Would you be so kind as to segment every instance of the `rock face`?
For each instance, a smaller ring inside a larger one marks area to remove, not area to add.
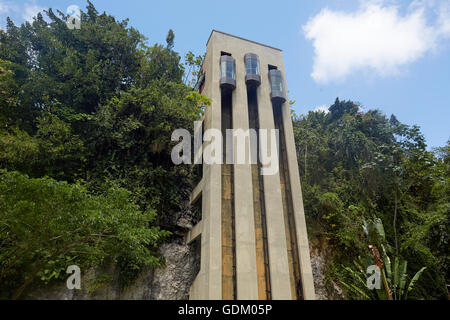
[[[118,272],[113,266],[108,270],[103,270],[98,273],[92,270],[82,276],[82,290],[67,290],[65,283],[57,286],[36,288],[25,297],[29,299],[52,300],[179,300],[188,299],[189,289],[200,268],[199,244],[186,245],[179,239],[161,246],[160,251],[165,258],[165,268],[144,270],[132,285],[122,290],[118,284]],[[338,300],[344,298],[341,288],[335,283],[326,279],[325,270],[329,255],[324,247],[311,245],[310,247],[312,267],[317,300]],[[94,291],[88,290],[89,285],[96,276],[106,273],[113,276],[112,280]]]
[[[158,269],[154,271],[148,294],[141,295],[142,298],[136,296],[136,299],[167,300],[182,300],[188,299],[189,289],[197,274],[200,268],[199,259],[196,255],[196,248],[182,244],[174,243],[170,243],[162,246],[161,250],[166,260],[166,268],[162,269]],[[134,298],[135,292],[131,298]],[[143,283],[140,287],[144,286],[144,283]]]
[[[325,260],[323,256],[320,253],[318,249],[314,249],[310,248],[311,258],[311,263],[314,281],[315,291],[317,301],[318,300],[329,300],[326,288],[326,284],[324,272]]]
[[[113,267],[109,270],[103,270],[98,274],[92,270],[82,275],[82,286],[81,290],[68,290],[65,283],[56,286],[48,287],[43,286],[32,290],[26,295],[25,299],[54,300],[175,300],[188,299],[189,289],[199,270],[199,260],[197,246],[194,244],[190,246],[183,244],[178,241],[174,241],[161,246],[160,251],[165,258],[166,264],[164,268],[143,270],[140,275],[133,284],[122,290],[118,284],[118,271]],[[93,280],[99,274],[104,274],[106,273],[112,275],[112,280],[104,284],[95,290],[88,289]]]
[[[331,260],[330,254],[324,245],[316,246],[310,244],[311,263],[314,281],[316,297],[317,300],[339,300],[344,299],[343,293],[341,288],[333,281],[328,280],[325,274],[325,270],[327,262]]]
[[[139,276],[132,284],[125,288],[120,287],[118,267],[112,264],[107,268],[100,270],[94,270],[82,271],[81,290],[71,290],[67,289],[65,281],[57,285],[47,286],[41,286],[37,288],[33,288],[23,297],[27,299],[48,300],[181,300],[189,298],[189,289],[200,269],[200,247],[197,241],[189,245],[185,243],[184,236],[196,221],[196,217],[192,216],[189,205],[185,203],[184,210],[167,220],[158,221],[162,226],[166,226],[166,230],[170,229],[173,235],[171,241],[162,245],[159,249],[160,253],[165,258],[165,266],[161,268],[142,270]],[[106,281],[98,282],[105,275],[109,277]],[[96,280],[99,284],[95,287]]]

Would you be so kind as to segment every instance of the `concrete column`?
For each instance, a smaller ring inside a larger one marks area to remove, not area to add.
[[[279,172],[273,175],[267,175],[263,176],[265,201],[268,244],[271,290],[272,300],[288,300],[292,299],[290,287],[290,280],[288,260],[284,218],[282,198],[280,186],[280,177]],[[275,129],[272,106],[270,98],[270,90],[267,63],[261,58],[261,77],[262,82],[258,92],[259,125],[261,129],[271,130]]]
[[[295,224],[300,267],[303,295],[305,300],[315,300],[315,294],[311,263],[310,258],[310,254],[304,210],[298,165],[293,128],[289,103],[287,102],[282,105],[282,115],[284,128],[289,176],[291,184],[291,190]],[[286,87],[286,79],[285,81],[285,89]]]
[[[204,164],[204,182],[202,194],[202,204],[203,208],[202,219],[201,258],[201,268],[196,287],[199,299],[222,300],[222,258],[221,201],[222,188],[221,173],[221,164],[216,164],[208,165]],[[207,109],[205,117],[205,129],[216,128],[220,130],[221,126],[221,97],[219,80],[220,74],[217,72],[219,63],[220,55],[214,51],[214,46],[208,47],[208,60],[204,63],[208,67],[206,71],[206,79],[205,94],[211,99],[212,103]]]
[[[250,155],[246,158],[245,164],[237,164],[237,147],[235,142],[234,147],[234,195],[236,252],[236,268],[237,300],[258,300],[258,293],[256,259],[255,228],[253,201],[252,178]],[[237,86],[233,93],[233,129],[239,128],[246,132],[249,130],[249,122],[247,96],[245,80],[245,68],[243,56],[235,56],[236,62],[236,68]],[[250,137],[246,142],[246,146],[250,146]]]

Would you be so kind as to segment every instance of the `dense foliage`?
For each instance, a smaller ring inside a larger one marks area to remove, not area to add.
[[[192,90],[203,57],[187,53],[185,67],[174,49],[174,33],[169,31],[166,44],[148,45],[147,40],[135,29],[105,13],[100,14],[88,0],[87,10],[81,14],[81,29],[72,30],[66,27],[67,16],[48,10],[46,20],[40,13],[33,22],[17,26],[8,18],[6,30],[0,32],[0,298],[20,298],[26,289],[34,284],[64,278],[67,264],[76,264],[84,269],[114,263],[119,265],[125,282],[130,281],[143,266],[158,267],[163,262],[155,250],[175,226],[171,217],[180,210],[196,177],[190,166],[173,166],[170,156],[172,131],[178,128],[191,129],[209,100]],[[445,280],[449,278],[450,144],[432,152],[428,150],[418,127],[403,125],[393,116],[389,119],[376,110],[364,112],[353,102],[336,100],[327,113],[314,111],[303,117],[294,117],[294,128],[310,239],[314,243],[323,238],[334,253],[327,271],[332,281],[347,283],[351,279],[346,271],[361,257],[369,255],[368,245],[372,244],[364,233],[363,224],[381,219],[385,229],[385,245],[393,261],[400,261],[391,270],[404,270],[401,279],[411,278],[419,271],[424,271],[408,298],[447,298]],[[360,294],[347,290],[348,298],[361,298]],[[406,290],[392,278],[391,285]]]
[[[328,273],[333,280],[347,280],[341,266],[351,266],[358,257],[370,255],[368,245],[372,245],[365,235],[363,226],[369,221],[380,218],[386,231],[386,240],[392,249],[389,255],[408,261],[408,270],[410,277],[423,267],[427,268],[423,273],[410,297],[421,298],[447,298],[446,282],[449,278],[449,254],[448,249],[449,235],[450,199],[450,144],[433,152],[427,150],[424,138],[417,126],[410,127],[400,123],[394,116],[387,118],[377,110],[363,112],[360,106],[350,101],[337,101],[326,112],[311,112],[301,117],[294,116],[294,128],[310,239],[314,241],[321,238],[326,240],[333,254]]]
[[[59,275],[64,261],[74,261],[81,266],[93,266],[101,264],[105,259],[119,261],[124,274],[129,278],[144,265],[158,266],[161,262],[154,249],[156,244],[169,233],[158,230],[157,225],[169,231],[171,226],[163,221],[178,211],[185,200],[194,175],[190,167],[173,165],[170,156],[172,130],[179,128],[192,129],[194,120],[199,118],[201,107],[209,102],[182,81],[186,76],[178,54],[174,50],[174,33],[169,31],[166,45],[156,44],[150,47],[143,35],[128,25],[128,21],[118,21],[107,13],[100,14],[88,0],[87,10],[81,14],[81,29],[70,29],[66,26],[67,16],[48,10],[46,19],[39,13],[33,22],[17,26],[8,18],[6,30],[0,30],[0,167],[2,171],[0,187],[0,253],[1,295],[17,292],[14,297],[19,297],[24,286],[40,278],[46,281]],[[65,249],[70,242],[74,243],[70,250]]]
[[[0,241],[2,245],[0,253],[0,281],[2,281],[2,296],[15,298],[19,297],[25,288],[37,277],[45,281],[67,277],[66,268],[70,265],[77,265],[84,270],[101,264],[106,261],[116,263],[126,262],[123,267],[133,269],[142,266],[156,267],[160,265],[160,258],[152,254],[151,250],[156,251],[157,246],[168,234],[155,226],[149,227],[155,216],[155,210],[143,212],[129,200],[129,191],[118,188],[112,188],[102,196],[91,196],[81,185],[71,185],[65,182],[59,182],[49,178],[31,179],[19,173],[7,173],[3,171],[0,175]],[[22,284],[17,289],[17,284]]]

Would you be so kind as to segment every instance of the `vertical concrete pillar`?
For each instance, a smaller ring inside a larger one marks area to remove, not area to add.
[[[203,201],[202,223],[201,252],[201,269],[197,286],[200,299],[205,299],[218,300],[222,299],[222,254],[221,206],[222,187],[221,174],[221,164],[204,164],[204,172]],[[217,72],[220,59],[220,51],[214,50],[213,43],[208,49],[208,61],[204,61],[207,67],[205,93],[211,100],[211,104],[208,108],[205,119],[206,126],[205,129],[215,128],[220,130],[221,126],[221,97],[219,80],[220,74]]]
[[[252,176],[250,158],[250,153],[246,159],[245,165],[237,163],[237,146],[235,142],[234,147],[234,195],[236,250],[236,267],[237,299],[242,300],[258,300],[258,294],[256,260],[255,228],[254,221],[253,194],[252,185]],[[243,57],[239,56],[234,58],[236,59],[236,88],[233,93],[233,129],[242,129],[241,133],[248,132],[249,124],[247,93],[245,79],[245,67]],[[250,145],[250,137],[245,143],[246,151]]]
[[[297,241],[302,286],[303,298],[306,300],[315,300],[315,294],[310,255],[305,216],[302,196],[302,192],[300,180],[293,128],[290,107],[288,101],[282,105],[282,114],[284,129],[285,127],[284,133],[287,157],[289,176],[291,183],[291,190]],[[285,88],[287,88],[285,78],[284,82]]]
[[[286,231],[283,210],[283,206],[280,185],[280,176],[278,171],[273,175],[267,175],[263,176],[264,186],[266,218],[269,258],[269,263],[271,283],[271,294],[273,300],[288,300],[292,299],[290,287],[290,280],[285,229]],[[270,99],[270,84],[268,75],[267,62],[260,57],[261,61],[261,85],[258,90],[259,125],[261,129],[269,131],[275,129],[271,100]],[[267,149],[268,145],[259,147]],[[275,152],[269,148],[269,152]]]

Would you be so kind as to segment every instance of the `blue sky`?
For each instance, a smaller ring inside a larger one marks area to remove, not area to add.
[[[93,0],[94,4],[100,12],[106,11],[120,19],[129,18],[132,25],[148,38],[150,43],[164,43],[167,31],[172,28],[175,33],[175,49],[183,55],[190,50],[197,54],[204,54],[207,39],[212,29],[219,30],[280,48],[284,51],[285,66],[290,99],[295,100],[294,110],[299,114],[332,104],[336,98],[360,102],[364,109],[376,108],[388,115],[395,114],[399,120],[409,125],[416,124],[421,127],[430,148],[444,145],[450,137],[450,0],[379,0],[363,1],[359,0],[245,1],[229,1],[200,0],[183,1],[139,0],[117,1],[111,0]],[[6,16],[10,15],[17,24],[29,18],[40,9],[51,7],[65,11],[71,5],[77,5],[83,9],[86,5],[85,0],[0,0],[0,26],[4,26]]]

